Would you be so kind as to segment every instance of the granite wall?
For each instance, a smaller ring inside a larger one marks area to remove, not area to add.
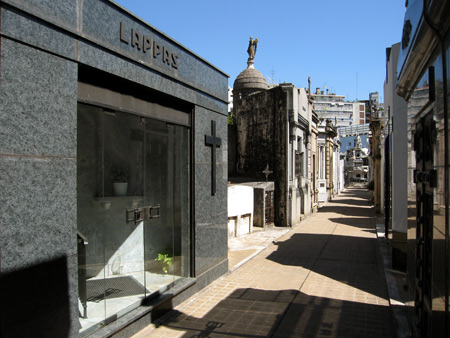
[[[8,318],[7,325],[2,320],[2,336],[37,336],[55,336],[59,329],[48,324],[54,321],[54,311],[64,313],[63,323],[73,323],[65,328],[67,335],[75,335],[78,331],[77,291],[76,200],[76,100],[77,65],[73,62],[41,51],[2,37],[1,42],[0,123],[0,133],[2,141],[0,145],[0,204],[1,226],[0,247],[2,284],[6,277],[10,286],[7,290],[2,286],[1,317]],[[41,294],[49,295],[48,299],[30,312],[30,300]],[[44,271],[49,271],[60,286],[49,282],[36,284]],[[61,287],[66,290],[65,299],[61,299],[61,293],[49,293],[48,289]],[[4,293],[16,295],[9,301],[4,302]],[[47,307],[53,311],[44,311]]]
[[[211,268],[221,265],[219,275],[227,269],[227,246],[223,246],[222,243],[227,243],[227,181],[228,177],[227,166],[227,117],[218,115],[211,111],[200,107],[196,107],[194,115],[195,142],[194,155],[195,195],[195,205],[194,209],[195,217],[195,276],[201,275]],[[216,135],[221,138],[221,145],[216,150],[216,192],[212,197],[211,186],[212,182],[211,167],[211,147],[205,145],[205,135],[211,135],[211,121],[216,121]]]

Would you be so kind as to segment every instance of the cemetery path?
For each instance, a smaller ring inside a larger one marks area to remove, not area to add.
[[[394,319],[390,305],[387,284],[376,232],[374,211],[368,200],[368,192],[363,189],[348,189],[266,247],[252,258],[195,295],[137,334],[132,338],[155,337],[313,337],[397,337]]]

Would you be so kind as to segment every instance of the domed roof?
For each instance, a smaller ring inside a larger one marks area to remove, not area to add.
[[[233,86],[233,91],[236,93],[240,93],[243,95],[248,95],[248,94],[264,90],[268,90],[269,86],[266,80],[262,74],[252,66],[250,66],[240,73],[236,79]]]

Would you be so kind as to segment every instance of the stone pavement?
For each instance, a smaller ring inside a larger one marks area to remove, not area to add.
[[[262,251],[283,235],[293,229],[290,227],[273,227],[262,229],[264,228],[253,227],[253,233],[246,235],[229,239],[228,246],[228,250],[229,270],[233,271],[246,262],[251,259]]]
[[[397,337],[395,323],[391,310],[381,254],[378,248],[373,209],[368,202],[368,192],[362,189],[348,189],[333,200],[290,230],[282,229],[285,233],[271,244],[267,243],[271,235],[255,234],[261,237],[246,250],[245,243],[234,243],[235,247],[229,249],[232,257],[234,251],[247,251],[235,254],[231,272],[216,281],[137,334],[132,338],[155,337],[319,337]],[[246,262],[240,265],[239,260]]]

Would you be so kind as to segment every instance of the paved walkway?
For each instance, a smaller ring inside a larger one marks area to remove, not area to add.
[[[244,264],[234,263],[235,269],[177,307],[155,323],[136,334],[133,338],[158,337],[310,337],[396,337],[395,326],[390,307],[382,260],[378,249],[373,210],[368,203],[367,190],[350,189],[344,192],[331,202],[287,232],[264,249],[256,249],[258,253],[250,252],[242,255],[244,261],[249,257],[254,256]]]

